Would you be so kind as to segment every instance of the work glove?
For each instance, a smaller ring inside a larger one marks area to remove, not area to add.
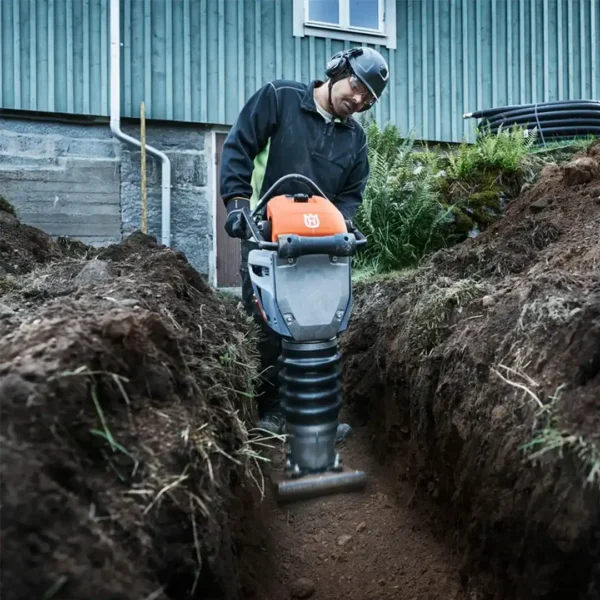
[[[227,216],[224,226],[226,233],[233,238],[247,239],[249,237],[247,227],[247,223],[242,211],[242,209],[250,207],[250,202],[248,199],[240,198],[236,198],[229,201],[226,206]]]

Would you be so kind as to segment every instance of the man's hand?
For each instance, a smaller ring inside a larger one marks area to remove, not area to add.
[[[228,235],[233,238],[248,239],[247,223],[242,211],[242,209],[250,207],[250,202],[248,199],[240,198],[231,199],[227,204],[227,218],[225,222],[224,228]]]

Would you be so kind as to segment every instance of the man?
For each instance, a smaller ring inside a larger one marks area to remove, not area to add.
[[[367,47],[357,47],[335,54],[327,64],[325,82],[318,80],[307,85],[293,81],[281,80],[270,82],[259,89],[243,107],[224,144],[220,180],[221,195],[228,213],[225,229],[229,236],[243,239],[240,271],[243,283],[242,294],[245,308],[260,324],[264,337],[260,344],[262,380],[258,395],[259,427],[279,434],[285,424],[279,408],[277,373],[280,348],[279,336],[269,328],[258,312],[248,272],[248,253],[257,246],[247,239],[246,223],[240,211],[245,207],[252,208],[277,179],[291,173],[299,173],[313,180],[346,218],[351,220],[361,204],[369,173],[365,132],[352,115],[369,109],[381,96],[387,84],[389,74],[386,62],[380,54]],[[278,193],[299,193],[312,191],[299,189],[296,181],[289,189],[283,188]],[[346,424],[338,428],[339,438],[350,430]]]

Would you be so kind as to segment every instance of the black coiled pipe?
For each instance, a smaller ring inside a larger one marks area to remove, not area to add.
[[[491,127],[496,127],[500,125],[513,124],[515,123],[520,124],[526,123],[530,124],[538,122],[542,123],[546,121],[560,119],[562,120],[566,118],[580,119],[582,118],[596,120],[600,118],[600,106],[595,110],[579,110],[575,109],[569,112],[561,111],[551,111],[534,113],[528,112],[523,112],[523,114],[518,114],[518,110],[508,116],[497,116],[489,120],[483,119],[481,123]]]
[[[565,128],[575,127],[579,128],[586,127],[596,127],[600,125],[600,120],[588,119],[575,119],[561,118],[562,119],[540,121],[539,123],[527,121],[529,122],[516,123],[521,127],[524,127],[531,130],[535,127],[542,127],[546,130],[557,127],[567,127]],[[505,129],[512,126],[512,122],[510,125],[501,123],[503,124],[490,125],[490,129],[493,131],[497,131],[501,127]]]
[[[503,113],[507,114],[528,109],[534,114],[536,108],[539,111],[545,108],[548,110],[569,110],[579,108],[600,107],[600,100],[572,100],[568,101],[558,101],[538,103],[505,106],[481,110],[465,114],[463,118],[488,118]]]
[[[538,134],[537,143],[544,143],[550,140],[565,139],[581,136],[592,135],[596,136],[600,135],[600,101],[592,100],[571,100],[498,107],[467,113],[462,117],[481,119],[478,129],[496,133],[501,129],[509,129],[515,125],[530,130],[536,129]]]

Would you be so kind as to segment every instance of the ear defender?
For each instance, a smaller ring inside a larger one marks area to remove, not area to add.
[[[330,79],[336,79],[349,65],[349,59],[354,56],[358,56],[363,53],[362,48],[351,48],[351,49],[338,52],[328,61],[325,71],[326,76]]]
[[[337,75],[341,73],[345,67],[347,60],[347,56],[346,52],[339,52],[330,59],[326,66],[325,75],[330,79],[335,79]]]

